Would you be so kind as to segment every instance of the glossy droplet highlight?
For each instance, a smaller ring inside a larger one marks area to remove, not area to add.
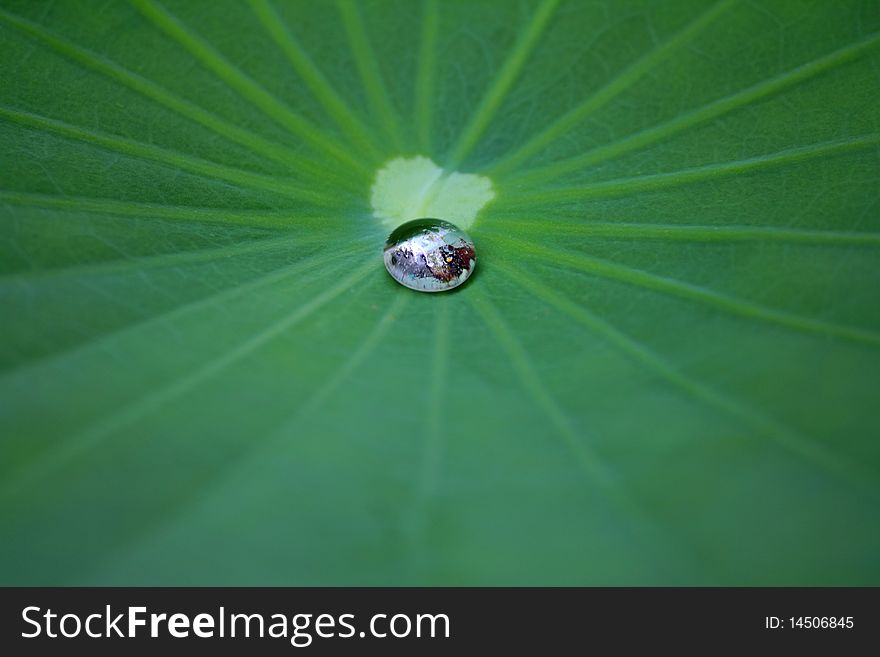
[[[425,218],[407,222],[395,229],[389,236],[384,249],[384,262],[387,270],[396,281],[411,289],[427,292],[436,292],[450,290],[464,283],[474,270],[476,262],[474,243],[466,233],[453,224],[437,219]]]

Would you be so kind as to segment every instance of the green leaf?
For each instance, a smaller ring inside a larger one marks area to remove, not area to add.
[[[81,2],[6,1],[0,11],[0,159],[0,295],[4,312],[0,348],[0,584],[880,584],[880,385],[880,83],[880,13],[875,2],[524,1],[200,2],[140,0],[84,10]],[[422,157],[442,166],[441,187],[392,206],[427,208],[438,193],[453,213],[458,179],[485,194],[487,177],[495,196],[469,229],[479,252],[476,274],[454,293],[412,293],[386,276],[380,254],[387,228],[372,212],[371,189],[377,172],[394,159]]]

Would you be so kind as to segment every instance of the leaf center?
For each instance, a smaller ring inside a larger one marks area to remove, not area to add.
[[[439,218],[453,223],[466,230],[474,223],[480,210],[496,196],[490,178],[476,174],[453,172],[446,172],[427,157],[417,156],[412,158],[398,157],[388,162],[377,171],[371,190],[371,203],[374,217],[390,228],[417,218]]]

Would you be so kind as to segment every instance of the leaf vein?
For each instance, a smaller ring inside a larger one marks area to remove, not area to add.
[[[573,267],[587,273],[684,299],[720,310],[736,316],[771,324],[809,334],[836,338],[876,347],[880,345],[880,334],[868,330],[830,323],[770,308],[708,289],[704,287],[662,276],[597,258],[507,237],[495,237],[517,248],[519,252],[527,256],[544,255],[557,264]]]
[[[0,9],[0,18],[23,33],[47,45],[85,68],[96,71],[105,76],[122,84],[183,117],[202,125],[219,135],[243,146],[254,152],[316,176],[329,176],[331,171],[299,155],[293,150],[265,139],[254,133],[241,128],[172,93],[154,82],[127,69],[103,56],[85,49],[46,29],[42,26]]]
[[[872,148],[880,145],[880,133],[871,133],[854,137],[798,147],[735,161],[716,163],[677,171],[604,181],[573,187],[558,187],[536,192],[511,193],[507,198],[519,204],[528,203],[545,203],[557,201],[573,201],[617,196],[637,192],[652,191],[788,165]]]
[[[376,148],[373,138],[360,120],[336,92],[315,63],[302,48],[269,0],[249,0],[252,9],[284,54],[294,69],[300,76],[315,96],[357,148],[376,154]]]
[[[698,379],[685,375],[639,341],[621,331],[605,320],[540,283],[520,268],[496,262],[497,268],[507,272],[512,280],[525,290],[587,328],[646,369],[653,372],[680,390],[696,400],[739,421],[810,463],[834,474],[843,475],[846,481],[859,480],[871,480],[855,466],[820,444],[797,431],[747,406],[740,401],[710,387]]]
[[[166,9],[153,0],[130,0],[137,9],[160,30],[183,46],[186,50],[239,94],[296,136],[357,172],[366,173],[363,163],[308,121],[302,117],[247,75],[189,27],[183,24]]]
[[[267,191],[323,206],[334,205],[335,200],[318,193],[312,189],[260,174],[219,164],[150,144],[77,126],[47,117],[6,107],[0,105],[0,118],[27,128],[55,134],[125,155],[159,162],[178,170],[224,181],[245,189]]]
[[[880,32],[857,42],[728,96],[717,100],[666,122],[639,132],[609,144],[595,148],[582,155],[517,175],[510,178],[521,184],[535,184],[548,181],[563,175],[594,166],[670,137],[687,129],[709,121],[763,99],[857,59],[880,44]],[[492,173],[497,175],[499,171],[493,169]],[[510,170],[510,166],[505,166],[504,171]]]
[[[572,109],[526,143],[490,167],[487,173],[493,176],[502,176],[540,150],[558,139],[597,110],[612,100],[640,79],[678,48],[691,40],[701,31],[732,5],[735,0],[721,0],[699,16],[669,39],[649,52],[633,63],[616,77],[578,106]]]
[[[537,45],[556,9],[559,0],[542,0],[502,65],[496,77],[482,98],[475,112],[464,129],[452,151],[447,164],[447,170],[455,170],[474,148],[505,97],[517,78],[533,50]]]
[[[368,262],[352,271],[343,279],[256,334],[243,341],[235,347],[213,358],[196,369],[137,399],[68,437],[43,458],[3,485],[2,489],[6,493],[19,490],[25,483],[29,484],[49,474],[78,456],[96,447],[108,437],[196,388],[241,360],[274,338],[279,336],[364,279],[364,274],[374,265],[372,256]]]
[[[351,0],[338,0],[337,4],[358,71],[374,113],[382,128],[398,149],[403,148],[403,141],[396,112],[381,74],[376,56],[367,36],[360,14]]]
[[[481,226],[481,230],[496,232],[512,231],[540,235],[577,235],[611,239],[677,241],[715,243],[774,242],[828,246],[880,246],[880,233],[845,231],[806,230],[786,227],[766,227],[743,225],[703,225],[576,221],[544,221],[527,219],[505,221],[503,226],[496,223]]]

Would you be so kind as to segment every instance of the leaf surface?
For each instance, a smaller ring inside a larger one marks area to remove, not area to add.
[[[80,2],[37,3],[7,0],[0,9],[0,297],[4,313],[0,345],[0,581],[5,584],[591,584],[880,584],[880,425],[880,259],[880,13],[875,2],[514,1],[198,2],[140,0],[85,10]],[[396,157],[418,157],[491,179],[495,196],[471,228],[480,264],[469,283],[451,294],[418,295],[394,283],[381,266],[386,226],[373,216],[369,195],[376,172]]]

